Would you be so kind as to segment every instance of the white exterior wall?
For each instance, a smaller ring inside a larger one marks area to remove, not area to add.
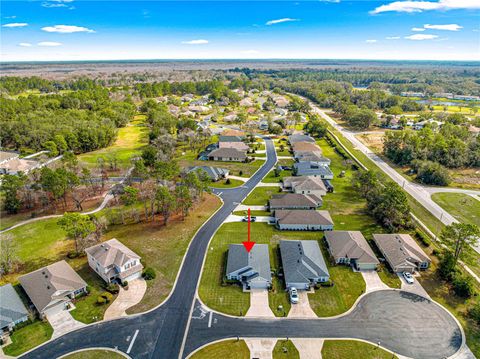
[[[326,191],[322,190],[299,190],[295,188],[293,190],[294,193],[301,194],[309,194],[314,195],[320,198],[323,196],[324,196],[328,193]]]
[[[306,231],[318,231],[329,230],[333,230],[333,225],[312,225],[292,224],[283,224],[277,223],[278,228],[281,230],[295,230],[299,231],[303,230]]]

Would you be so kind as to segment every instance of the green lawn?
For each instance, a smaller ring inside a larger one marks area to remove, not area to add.
[[[21,328],[14,331],[11,336],[12,343],[7,346],[3,348],[4,354],[11,356],[18,356],[23,353],[33,348],[50,339],[53,333],[53,329],[48,322],[43,322],[38,320],[33,323],[25,326]]]
[[[97,161],[99,157],[103,157],[108,167],[108,158],[111,156],[116,156],[118,160],[118,166],[121,168],[127,168],[131,166],[131,157],[140,154],[142,147],[147,144],[148,138],[147,139],[148,128],[144,125],[145,115],[136,115],[133,121],[132,121],[124,127],[119,129],[118,132],[117,138],[114,144],[108,147],[95,151],[79,155],[78,158],[80,162],[82,162],[91,167],[97,166]]]
[[[245,315],[250,305],[250,294],[243,292],[240,285],[224,283],[226,259],[229,244],[240,243],[246,240],[247,236],[247,224],[236,222],[223,224],[217,232],[210,244],[199,288],[199,293],[200,297],[205,304],[211,308],[232,315]],[[275,271],[279,269],[279,259],[277,253],[278,244],[280,239],[317,239],[322,235],[317,232],[282,232],[277,230],[272,226],[265,223],[251,223],[251,229],[252,241],[263,244],[269,244],[271,269]],[[270,305],[280,303],[288,310],[285,293],[281,288],[277,287],[269,293]],[[284,314],[275,310],[274,312],[278,317]]]
[[[299,353],[292,341],[288,340],[278,340],[273,350],[273,359],[300,359]]]
[[[232,188],[241,186],[245,183],[243,181],[235,179],[225,179],[227,180],[222,180],[215,182],[213,182],[210,186],[210,187],[217,188]],[[228,181],[231,183],[227,184],[227,182]]]
[[[327,264],[330,275],[330,280],[335,284],[330,287],[321,287],[314,292],[308,294],[310,304],[314,312],[320,317],[326,317],[338,315],[350,309],[359,296],[365,292],[366,286],[361,273],[352,271],[351,267],[340,265],[332,265],[323,239],[321,245],[323,255]]]
[[[401,281],[397,274],[392,272],[387,266],[386,264],[381,264],[379,267],[378,274],[381,280],[387,285],[391,288],[400,289],[401,287]]]
[[[250,359],[250,352],[244,340],[226,340],[220,342],[209,345],[203,348],[190,357],[190,359],[211,359],[215,358],[228,359]]]
[[[12,226],[15,224],[31,218],[30,213],[6,214],[3,210],[0,214],[0,230],[2,230]]]
[[[342,359],[351,358],[374,359],[392,359],[397,357],[381,348],[378,348],[371,344],[354,340],[325,340],[322,350],[322,359]]]
[[[256,160],[249,163],[235,162],[211,161],[203,161],[191,159],[180,159],[179,163],[181,167],[196,166],[212,166],[224,168],[230,170],[230,175],[243,177],[248,178],[252,176],[265,162],[264,160]]]
[[[478,200],[469,195],[457,193],[436,193],[432,195],[432,199],[458,220],[462,222],[467,223],[474,224],[480,227],[480,200]]]
[[[282,170],[277,178],[275,175],[274,169],[266,175],[262,181],[262,182],[267,183],[276,183],[281,182],[281,180],[285,177],[293,176],[292,175],[292,171]]]
[[[280,190],[280,187],[256,187],[246,198],[243,202],[243,204],[248,205],[267,205],[269,199],[275,194],[279,194]]]
[[[96,350],[87,350],[75,353],[68,355],[62,359],[122,359],[126,358],[122,355],[112,350],[98,349],[94,349]]]

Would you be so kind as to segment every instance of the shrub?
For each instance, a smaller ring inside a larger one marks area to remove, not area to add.
[[[457,274],[454,279],[452,285],[453,283],[453,288],[456,294],[461,297],[466,298],[470,298],[474,293],[474,288],[472,282],[472,278]]]
[[[479,326],[480,324],[480,301],[478,301],[469,309],[468,313],[471,319],[473,319]]]
[[[121,287],[127,287],[128,285],[128,281],[123,281],[121,285],[123,286]]]
[[[102,305],[106,304],[106,299],[102,296],[98,296],[97,299],[97,304]]]
[[[91,293],[91,286],[87,285],[86,288],[86,293],[87,295]]]
[[[431,243],[429,238],[428,237],[425,233],[417,229],[415,232],[415,235],[418,240],[420,240],[420,241],[424,246],[429,247]]]
[[[117,294],[119,292],[119,288],[118,284],[110,283],[105,288],[107,291],[113,294]]]
[[[74,251],[70,251],[72,252],[68,252],[67,256],[69,259],[73,259],[78,257],[79,255],[80,254]]]
[[[241,169],[239,172],[239,176],[242,176],[243,175],[243,171]]]
[[[154,269],[150,267],[148,267],[143,271],[142,275],[145,280],[151,280],[156,278],[156,274]]]
[[[106,303],[108,303],[112,301],[113,297],[113,295],[112,294],[108,292],[103,292],[105,293],[101,293],[103,294],[100,296],[104,298]]]
[[[448,171],[443,166],[436,162],[428,161],[415,160],[411,162],[413,170],[417,173],[416,179],[420,182],[425,184],[445,186],[450,183],[450,177]]]
[[[230,185],[231,183],[231,182],[230,178],[227,178],[225,182],[226,185]]]

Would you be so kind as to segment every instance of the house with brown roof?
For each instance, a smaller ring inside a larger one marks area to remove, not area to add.
[[[357,270],[374,270],[378,266],[379,262],[373,251],[360,231],[332,231],[328,232],[325,232],[325,239],[328,246],[328,250],[337,264],[343,264],[350,265]]]
[[[220,134],[223,136],[237,136],[241,138],[244,138],[245,136],[245,132],[243,131],[232,129],[226,129]]]
[[[430,258],[428,256],[409,234],[374,234],[373,238],[380,251],[394,272],[407,272],[412,273],[418,270],[424,270],[428,268],[431,262]]]
[[[234,148],[219,148],[209,153],[208,158],[209,160],[214,161],[218,161],[239,162],[244,162],[247,158],[245,151],[241,151]]]
[[[311,176],[293,176],[291,177],[284,177],[282,181],[284,190],[288,190],[294,193],[310,195],[315,195],[316,197],[320,197],[326,195],[328,191],[322,179],[317,177]]]
[[[53,315],[72,308],[72,300],[76,297],[86,292],[87,283],[69,266],[65,259],[19,277],[19,282],[39,313],[41,317]]]
[[[285,194],[273,195],[269,202],[269,207],[270,211],[282,210],[291,209],[301,209],[314,210],[322,205],[322,199],[313,195],[308,195],[292,193],[287,193]]]
[[[283,230],[295,230],[299,231],[303,230],[312,231],[324,231],[333,230],[333,221],[328,211],[324,210],[276,210],[274,214],[275,224],[278,229]]]
[[[227,142],[223,141],[218,143],[219,148],[232,148],[236,149],[240,151],[246,151],[250,149],[250,148],[248,145],[243,142]]]
[[[88,248],[85,251],[87,254],[89,265],[106,283],[130,281],[139,278],[142,274],[143,266],[140,261],[141,257],[131,250],[115,238]]]
[[[299,151],[303,151],[322,152],[320,147],[317,144],[309,142],[301,141],[299,142],[294,142],[292,145],[292,150],[295,152]]]

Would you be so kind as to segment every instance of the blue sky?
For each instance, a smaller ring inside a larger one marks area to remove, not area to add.
[[[316,58],[455,60],[480,60],[480,0],[362,1],[331,0],[327,1],[192,1],[96,1],[43,0],[39,1],[2,1],[1,14],[1,61],[102,60],[127,59],[167,59]]]

